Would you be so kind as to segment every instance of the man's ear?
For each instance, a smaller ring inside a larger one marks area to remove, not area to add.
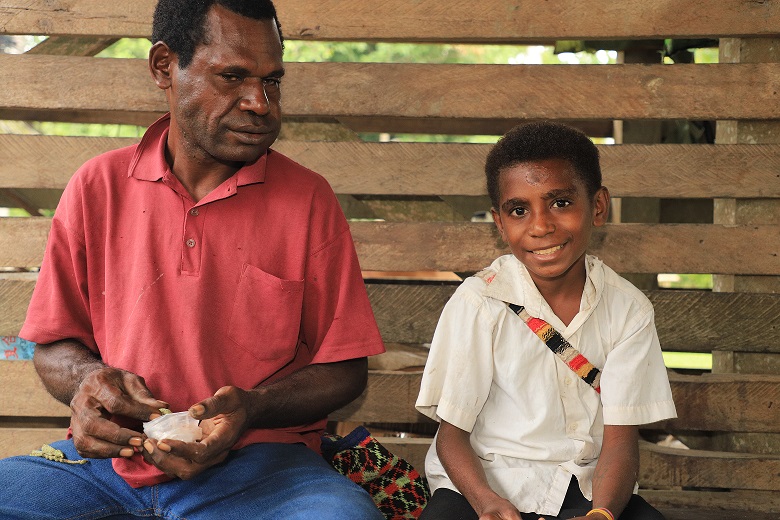
[[[495,208],[491,208],[491,215],[496,226],[503,240],[507,242],[504,231],[503,223],[500,214]]]
[[[160,41],[154,44],[150,50],[149,55],[149,66],[151,74],[156,84],[159,88],[164,90],[170,88],[172,80],[172,70],[176,65],[177,61],[176,56],[165,43]]]
[[[610,195],[608,189],[602,186],[595,195],[593,201],[593,225],[597,227],[602,226],[607,222],[609,213],[610,201]]]

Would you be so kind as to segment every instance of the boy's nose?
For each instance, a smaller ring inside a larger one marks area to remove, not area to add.
[[[548,214],[532,214],[529,231],[532,236],[544,236],[555,231],[555,226],[553,221]]]

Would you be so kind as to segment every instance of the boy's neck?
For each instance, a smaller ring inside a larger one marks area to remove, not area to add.
[[[586,271],[584,258],[580,265],[573,266],[571,271],[565,276],[552,280],[534,280],[538,290],[553,312],[567,327],[579,311],[586,280]]]

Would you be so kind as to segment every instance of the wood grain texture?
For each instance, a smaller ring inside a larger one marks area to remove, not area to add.
[[[665,423],[666,428],[672,430],[755,432],[780,433],[780,376],[771,376],[736,374],[707,374],[699,376],[690,376],[671,374],[670,376],[678,417]]]
[[[67,428],[6,428],[0,425],[0,459],[7,457],[21,455],[28,455],[33,450],[40,449],[42,445],[66,438],[67,432]]]
[[[49,395],[39,378],[31,361],[0,361],[0,394],[3,398],[0,402],[0,416],[29,417],[70,417],[70,408]]]
[[[291,39],[322,40],[407,41],[504,43],[562,39],[630,39],[680,37],[706,37],[775,34],[780,32],[777,1],[723,0],[675,1],[672,7],[665,3],[649,3],[642,0],[615,2],[608,0],[537,2],[533,0],[484,0],[477,11],[464,0],[445,2],[430,0],[410,2],[391,0],[378,4],[364,0],[278,0],[277,6],[285,37]],[[151,33],[151,18],[154,0],[137,0],[131,3],[115,3],[98,0],[36,1],[8,0],[0,6],[0,34],[71,34],[146,37]]]
[[[643,224],[617,224],[595,229],[589,250],[618,272],[693,273],[780,274],[780,228],[776,226],[726,226],[698,224],[661,225]],[[479,271],[499,255],[508,252],[492,223],[404,223],[352,222],[350,226],[363,270],[390,271]],[[1,218],[0,223],[0,266],[19,267],[35,267],[40,265],[50,222],[47,218]]]
[[[746,519],[775,520],[780,512],[780,496],[774,491],[758,491],[740,490],[722,491],[660,490],[640,489],[639,494],[655,507],[661,510],[666,516],[667,520],[734,520],[742,518]],[[693,517],[691,510],[698,515]],[[686,512],[688,516],[681,516]]]
[[[334,63],[287,63],[284,87],[284,109],[287,116],[328,117],[407,117],[496,119],[706,119],[780,119],[780,63],[647,65],[641,64],[549,66],[531,65],[501,65]],[[167,110],[164,95],[149,78],[147,60],[31,55],[0,55],[0,73],[7,80],[0,103],[0,118],[17,119],[28,113],[68,111],[110,115],[117,112],[149,117]],[[10,73],[24,69],[25,75]]]
[[[279,140],[273,148],[326,177],[337,193],[379,195],[485,195],[484,162],[491,145],[440,143],[380,143],[301,141]],[[780,197],[780,145],[603,145],[599,146],[604,182],[614,197],[715,198],[724,197]],[[0,188],[63,188],[73,173],[88,159],[105,152],[136,143],[136,138],[118,138],[0,135]]]
[[[780,489],[780,456],[743,454],[678,449],[662,447],[641,441],[639,482],[642,487],[676,486],[700,488],[749,489],[770,491]]]

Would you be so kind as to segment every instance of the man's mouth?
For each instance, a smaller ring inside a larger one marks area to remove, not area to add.
[[[537,250],[533,250],[532,253],[536,255],[548,255],[556,252],[563,248],[563,244],[560,245],[556,246],[555,246],[545,249]]]

